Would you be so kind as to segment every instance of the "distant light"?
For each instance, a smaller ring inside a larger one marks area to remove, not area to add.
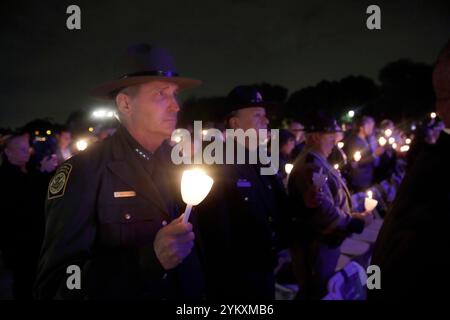
[[[86,149],[88,145],[87,141],[82,139],[80,141],[79,139],[76,143],[77,150],[82,151]]]
[[[397,145],[398,144],[394,143],[393,142],[392,147],[395,151],[397,149]]]
[[[47,135],[51,135],[52,131],[51,133],[51,130],[47,130],[46,133]]]
[[[39,135],[41,133],[38,131],[33,132],[36,134],[34,135]]]
[[[291,172],[293,168],[293,164],[289,163],[285,164],[285,172],[289,175]]]
[[[438,116],[437,115],[435,112],[432,112],[430,115],[431,118],[434,119]]]
[[[355,111],[354,110],[350,110],[349,112],[348,110],[348,115],[351,119],[352,118],[355,116]]]
[[[333,166],[335,170],[338,170],[339,168],[339,164],[334,164],[334,166]]]
[[[114,117],[115,113],[113,110],[107,109],[97,109],[92,112],[92,117],[98,119],[103,119],[110,118]]]
[[[356,162],[359,162],[361,160],[362,156],[360,151],[357,151],[355,152],[353,157]]]
[[[411,130],[414,131],[416,130],[416,125],[414,124],[412,125],[411,126]]]
[[[94,130],[94,128],[93,127],[89,127],[88,131],[91,132],[95,131]]]
[[[409,145],[410,143],[411,145],[411,141],[412,142],[410,138],[407,138],[405,141],[405,143]]]
[[[393,133],[391,129],[386,129],[384,133],[386,137],[390,137],[392,134]]]
[[[395,143],[395,138],[391,137],[390,137],[388,141],[388,143],[392,145],[393,144]]]
[[[338,142],[337,145],[339,149],[342,149],[344,146],[344,142]]]
[[[382,146],[386,145],[387,141],[384,137],[380,137],[378,141],[380,146]]]
[[[404,145],[400,147],[400,151],[402,152],[406,152],[409,151],[410,147],[409,145]]]

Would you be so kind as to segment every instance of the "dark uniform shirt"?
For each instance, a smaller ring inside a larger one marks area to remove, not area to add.
[[[324,157],[306,147],[297,159],[288,181],[288,190],[293,216],[293,233],[291,252],[294,266],[294,270],[301,288],[300,292],[302,296],[318,299],[324,296],[328,279],[333,274],[337,264],[340,252],[339,247],[346,237],[354,232],[361,233],[364,227],[364,221],[352,217],[351,196],[345,184],[338,171],[332,167]],[[327,179],[321,188],[325,198],[315,207],[311,207],[306,200],[310,191],[315,189],[313,181],[314,174],[323,174]]]
[[[113,136],[71,158],[59,168],[49,185],[46,213],[46,233],[42,251],[36,288],[37,298],[82,298],[86,299],[125,298],[131,299],[136,298],[164,299],[185,298],[200,299],[203,291],[203,281],[195,250],[177,267],[166,272],[157,258],[153,248],[153,242],[157,232],[165,225],[180,214],[178,203],[179,193],[179,176],[170,159],[170,146],[165,143],[152,154],[144,150],[122,126]],[[74,289],[69,290],[66,285],[67,274],[66,270],[69,265],[78,265],[82,272],[81,290]]]
[[[234,298],[267,300],[274,299],[275,284],[274,273],[278,248],[283,245],[282,216],[286,210],[286,197],[283,185],[276,175],[261,175],[259,164],[226,164],[212,166],[206,169],[215,180],[212,190],[204,202],[194,209],[199,220],[200,238],[206,275],[207,296],[211,299],[229,299]]]

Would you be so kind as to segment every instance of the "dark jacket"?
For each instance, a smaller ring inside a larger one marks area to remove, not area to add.
[[[434,298],[444,290],[450,286],[450,278],[445,274],[450,268],[449,260],[446,256],[450,246],[450,241],[448,235],[448,227],[450,223],[450,135],[442,132],[436,145],[432,146],[418,156],[411,169],[407,172],[391,210],[387,214],[376,243],[372,260],[372,264],[379,266],[381,271],[381,290],[369,290],[369,298],[382,299],[412,299]]]
[[[133,299],[137,298],[166,299],[186,298],[199,299],[202,293],[202,278],[195,251],[190,254],[178,267],[167,272],[163,269],[154,252],[153,243],[156,234],[162,226],[178,216],[182,211],[175,196],[179,194],[179,178],[170,159],[170,146],[164,143],[148,160],[142,159],[137,150],[142,150],[122,126],[112,137],[91,147],[68,160],[60,167],[49,185],[46,210],[46,230],[36,286],[36,296],[41,299],[57,298],[64,299],[76,298],[93,299],[122,298]],[[66,284],[68,276],[66,270],[69,265],[78,265],[82,271],[81,290],[68,290]]]
[[[212,190],[206,199],[195,210],[199,223],[199,234],[202,250],[203,261],[205,266],[207,294],[209,299],[226,299],[239,298],[247,300],[267,300],[274,299],[275,287],[274,270],[277,261],[276,254],[283,241],[282,220],[282,215],[286,213],[286,195],[282,184],[277,175],[264,176],[260,174],[260,166],[256,164],[212,165],[207,169],[215,181]]]
[[[294,269],[298,282],[301,288],[299,297],[317,299],[324,296],[328,279],[334,273],[340,253],[339,245],[352,233],[361,233],[364,227],[364,222],[359,219],[352,217],[351,196],[339,172],[332,167],[325,158],[306,147],[296,160],[288,182],[288,193],[292,208],[293,230],[291,253]],[[313,207],[305,201],[316,187],[313,183],[313,175],[321,173],[328,178],[321,188],[325,198],[317,207]]]
[[[32,295],[32,288],[35,277],[39,254],[44,232],[44,208],[45,202],[44,198],[51,175],[34,170],[30,168],[27,173],[22,172],[19,167],[13,165],[5,159],[0,168],[0,249],[6,266],[12,270],[14,279],[14,299],[20,299],[24,298],[31,299]]]
[[[350,162],[353,161],[353,157],[355,152],[357,151],[361,152],[361,160],[357,164],[356,168],[348,167],[348,179],[349,185],[353,191],[357,192],[362,191],[366,191],[366,189],[372,186],[374,179],[374,174],[376,159],[367,140],[363,139],[356,135],[352,133],[345,141],[344,150]]]

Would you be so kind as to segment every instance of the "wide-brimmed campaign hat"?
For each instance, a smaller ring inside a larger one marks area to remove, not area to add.
[[[322,133],[330,133],[341,132],[343,131],[334,117],[325,113],[326,112],[318,111],[304,118],[303,124],[304,122],[304,131],[308,133],[315,133],[313,132]]]
[[[91,91],[91,95],[98,98],[109,99],[113,99],[117,93],[123,88],[152,81],[166,81],[174,83],[178,85],[180,90],[196,87],[200,85],[202,81],[180,76],[176,70],[174,60],[168,51],[163,48],[157,46],[153,46],[145,43],[142,43],[129,46],[125,54],[121,56],[120,60],[117,67],[118,76],[116,79],[100,84]]]
[[[240,85],[233,88],[227,96],[226,99],[223,112],[224,116],[226,116],[237,110],[254,107],[261,107],[266,108],[266,111],[271,111],[275,107],[279,105],[275,102],[273,102],[264,100],[262,95],[255,87],[247,85]]]

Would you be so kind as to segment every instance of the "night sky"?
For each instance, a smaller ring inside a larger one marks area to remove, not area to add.
[[[363,75],[376,79],[380,68],[389,62],[404,58],[432,64],[439,51],[450,36],[450,1],[375,1],[265,1],[249,0],[169,1],[76,1],[35,2],[26,3],[15,2],[1,5],[1,48],[0,127],[16,127],[36,118],[50,117],[63,123],[71,112],[81,108],[92,108],[106,103],[88,97],[87,93],[94,85],[118,76],[114,71],[115,59],[129,43],[145,41],[166,47],[174,54],[180,74],[204,80],[203,87],[184,93],[183,97],[225,95],[234,85],[264,82],[286,86],[291,92],[324,80],[338,80],[348,75]],[[380,5],[382,29],[373,31],[366,29],[366,7],[371,4]],[[82,30],[71,31],[66,28],[66,8],[71,4],[80,5]]]

